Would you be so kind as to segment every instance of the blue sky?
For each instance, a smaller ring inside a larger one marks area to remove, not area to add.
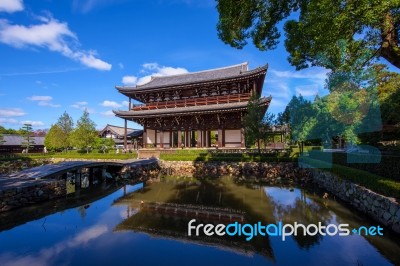
[[[247,61],[251,69],[268,63],[269,67],[263,91],[263,95],[272,95],[273,99],[269,110],[274,113],[282,111],[292,96],[299,93],[311,99],[318,93],[322,95],[327,94],[323,86],[327,71],[321,68],[314,68],[298,71],[287,62],[287,55],[282,42],[275,51],[259,52],[251,43],[242,50],[233,49],[218,39],[216,29],[218,14],[213,0],[113,0],[0,0],[0,124],[5,127],[20,128],[22,123],[29,122],[37,129],[50,127],[65,110],[76,120],[82,115],[83,109],[87,108],[99,129],[108,124],[123,125],[123,120],[113,116],[111,109],[127,109],[127,98],[116,91],[115,85],[127,85],[146,81],[150,75],[164,75],[191,72],[231,65]],[[130,127],[141,128],[136,123],[129,123]]]

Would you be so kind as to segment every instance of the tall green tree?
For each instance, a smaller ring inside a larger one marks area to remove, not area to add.
[[[264,137],[265,127],[264,121],[263,121],[265,113],[265,107],[259,104],[259,100],[256,94],[253,94],[248,103],[247,113],[243,119],[243,123],[246,134],[245,135],[246,141],[246,145],[252,145],[255,143],[257,144],[258,152],[260,152],[261,145],[261,141]]]
[[[73,131],[74,127],[74,123],[72,117],[65,111],[58,119],[56,125],[61,129],[60,136],[58,136],[66,142],[65,150],[66,149],[71,146],[70,139],[71,132]]]
[[[36,144],[34,139],[33,136],[33,132],[32,125],[27,123],[23,125],[23,127],[19,130],[22,132],[24,140],[21,146],[25,149],[26,153],[29,153],[29,149],[34,145]]]
[[[380,57],[384,58],[393,65],[400,69],[400,4],[398,0],[360,0],[356,1],[308,0],[217,0],[217,7],[219,14],[219,21],[217,25],[218,35],[221,40],[234,47],[241,49],[247,44],[248,39],[252,39],[256,47],[261,50],[270,50],[276,48],[282,33],[278,29],[278,24],[284,21],[285,41],[285,47],[289,54],[288,61],[298,69],[316,65],[327,67],[331,69],[342,67],[343,63],[340,57],[341,47],[335,44],[344,39],[347,43],[348,56],[344,64],[354,65],[353,61],[368,53],[365,64],[374,58]],[[321,55],[329,59],[320,61]]]
[[[68,142],[68,137],[63,131],[56,123],[54,126],[53,124],[49,131],[45,137],[44,143],[47,149],[55,151],[63,150],[67,148],[68,148],[69,143]]]
[[[89,112],[85,109],[83,114],[77,122],[77,127],[72,131],[71,136],[71,141],[72,145],[82,150],[85,149],[88,154],[90,150],[90,149],[96,145],[96,142],[97,132],[95,128],[95,123],[91,120],[89,116]]]

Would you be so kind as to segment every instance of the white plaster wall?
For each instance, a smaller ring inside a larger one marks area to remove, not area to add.
[[[155,130],[147,129],[147,144],[154,144],[155,142]]]
[[[236,130],[225,130],[225,142],[241,142],[241,133],[240,129]]]

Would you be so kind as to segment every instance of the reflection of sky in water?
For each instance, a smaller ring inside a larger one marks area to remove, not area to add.
[[[263,256],[249,252],[248,256],[230,251],[204,245],[199,245],[189,241],[182,241],[169,238],[161,238],[138,232],[130,231],[114,232],[114,228],[126,218],[127,205],[112,206],[114,200],[124,195],[122,189],[91,204],[87,209],[75,208],[56,213],[0,233],[0,266],[73,265],[209,265],[327,265],[357,265],[358,261],[364,265],[391,265],[370,243],[360,236],[323,238],[321,242],[306,250],[299,247],[292,237],[283,242],[276,237],[271,237],[270,240],[275,258],[275,262]],[[264,190],[266,194],[279,204],[293,206],[296,199],[301,197],[300,190],[296,189],[292,192],[287,189],[269,187]],[[131,186],[127,192],[133,191]]]
[[[296,188],[292,191],[291,192],[288,188],[270,187],[264,187],[264,191],[267,196],[271,198],[274,202],[281,205],[294,207],[295,205],[296,200],[301,198],[301,190]],[[306,203],[310,203],[312,201],[308,198],[307,197],[306,202]]]

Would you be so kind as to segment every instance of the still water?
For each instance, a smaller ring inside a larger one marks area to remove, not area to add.
[[[392,233],[386,230],[383,237],[365,237],[357,235],[342,237],[336,236],[290,237],[284,242],[278,237],[256,237],[249,242],[243,238],[211,237],[187,237],[187,222],[204,209],[212,213],[197,219],[209,223],[219,223],[218,219],[228,210],[250,222],[275,223],[279,221],[286,223],[300,222],[305,224],[321,222],[325,224],[348,223],[351,228],[363,225],[376,225],[364,216],[336,201],[330,196],[325,200],[317,190],[282,187],[271,187],[258,184],[240,184],[227,177],[214,180],[206,180],[170,179],[147,185],[127,185],[109,190],[107,195],[92,202],[86,199],[73,207],[59,203],[50,203],[39,206],[14,211],[0,216],[0,266],[13,265],[150,265],[346,265],[400,265],[400,240]],[[153,206],[165,206],[157,208]]]

